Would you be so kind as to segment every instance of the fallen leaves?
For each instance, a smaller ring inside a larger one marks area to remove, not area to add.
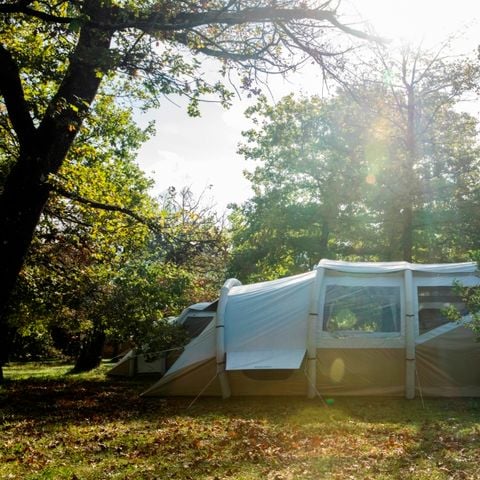
[[[186,410],[188,399],[151,400],[139,398],[137,394],[144,386],[118,382],[21,382],[9,384],[0,405],[0,478],[53,478],[80,480],[111,478],[152,480],[157,478],[218,480],[227,479],[295,480],[300,479],[352,479],[359,480],[396,478],[454,480],[471,480],[480,478],[480,409],[474,403],[431,401],[427,410],[416,409],[416,403],[395,400],[398,409],[392,408],[392,400],[369,401],[351,398],[338,400],[327,410],[321,405],[301,399],[233,399],[228,402],[217,399],[200,399],[193,409]],[[445,414],[447,404],[449,412],[455,411],[455,418]]]

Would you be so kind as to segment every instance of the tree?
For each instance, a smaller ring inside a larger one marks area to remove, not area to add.
[[[209,84],[198,73],[200,68],[199,53],[223,60],[222,71],[225,75],[234,63],[246,72],[243,83],[248,88],[257,71],[284,71],[303,62],[306,57],[313,57],[327,69],[333,67],[335,62],[328,34],[332,29],[365,38],[364,34],[339,23],[333,4],[328,0],[316,6],[293,0],[279,2],[242,0],[215,0],[204,2],[142,1],[139,6],[126,1],[86,0],[75,2],[60,1],[53,4],[26,0],[3,2],[0,9],[3,20],[0,32],[0,64],[2,68],[0,91],[3,98],[2,127],[15,133],[14,149],[3,150],[2,155],[11,158],[0,196],[0,332],[2,357],[8,351],[5,316],[6,305],[44,207],[52,191],[51,177],[58,173],[95,98],[102,81],[106,90],[123,92],[144,100],[146,106],[157,103],[159,95],[177,93],[190,97],[189,113],[196,116],[201,95],[217,93],[223,103],[228,102],[229,94],[221,82]],[[294,50],[303,53],[300,58],[293,55]],[[0,358],[1,366],[6,358]]]
[[[89,344],[91,326],[96,326],[98,349],[102,347],[108,317],[105,313],[106,298],[112,293],[111,283],[121,266],[134,252],[141,251],[150,234],[146,226],[127,216],[121,210],[129,211],[134,209],[146,218],[154,213],[155,204],[147,193],[151,183],[134,162],[137,151],[148,136],[148,131],[143,131],[134,125],[130,110],[116,106],[112,97],[102,97],[97,102],[87,122],[83,125],[69,156],[56,176],[50,180],[54,189],[43,212],[18,282],[16,292],[9,317],[10,326],[20,334],[33,334],[40,329],[46,338],[53,330],[64,332],[71,337],[84,336],[84,345]]]
[[[252,279],[259,273],[263,277],[298,273],[315,265],[319,259],[334,256],[340,252],[359,250],[362,246],[353,242],[362,240],[358,233],[353,241],[351,233],[357,229],[359,224],[368,225],[364,204],[369,185],[364,181],[369,171],[363,148],[365,131],[349,123],[352,113],[352,102],[348,97],[340,96],[327,100],[314,97],[295,100],[292,94],[271,107],[264,98],[246,112],[256,127],[244,133],[246,141],[239,150],[247,159],[256,161],[255,170],[245,175],[251,182],[255,195],[249,202],[237,208],[232,217],[234,250],[232,266],[233,274]]]
[[[220,283],[226,251],[222,232],[216,217],[204,208],[199,208],[188,190],[178,193],[170,190],[157,208],[164,225],[161,232],[155,232],[118,211],[92,209],[89,205],[68,200],[68,215],[62,198],[51,197],[17,284],[15,309],[8,320],[18,333],[17,337],[49,339],[66,354],[76,357],[75,370],[82,371],[96,367],[100,360],[103,346],[106,340],[123,342],[127,339],[138,347],[148,346],[150,352],[181,345],[183,338],[180,330],[170,325],[165,318],[178,314],[185,306],[209,298],[214,299]],[[120,198],[114,187],[122,187],[123,193],[131,192],[137,199],[140,190],[133,175],[129,180],[119,184],[111,180],[104,185],[109,187],[111,197],[118,203]],[[103,173],[124,170],[129,159],[124,159]],[[101,168],[93,168],[99,178],[103,177]],[[93,174],[86,188],[94,188]],[[97,186],[101,195],[102,181]],[[76,183],[80,190],[83,182]]]
[[[466,93],[475,89],[479,73],[478,64],[470,59],[453,59],[446,54],[445,44],[436,51],[427,51],[407,45],[398,51],[375,47],[372,54],[346,80],[348,90],[370,118],[383,123],[384,134],[397,141],[389,143],[387,168],[382,176],[375,179],[383,184],[384,193],[379,197],[377,205],[383,209],[385,233],[389,240],[389,251],[386,259],[402,259],[408,261],[425,259],[426,250],[434,245],[426,243],[422,246],[422,240],[439,234],[449,222],[448,216],[455,212],[454,203],[462,175],[474,173],[478,149],[475,130],[476,122],[472,116],[458,112],[457,104],[464,99]],[[435,247],[431,257],[441,254]]]
[[[454,282],[454,289],[461,298],[470,316],[471,314],[471,321],[466,324],[475,333],[477,341],[480,341],[480,285],[466,287],[460,282]],[[445,309],[446,316],[452,321],[460,322],[465,313],[459,311],[455,306],[451,305]],[[478,276],[480,273],[480,250],[471,252],[471,260],[476,261],[478,269],[477,274]]]
[[[246,173],[255,193],[250,201],[236,208],[232,216],[234,246],[231,273],[250,280],[294,273],[311,268],[320,258],[329,256],[365,260],[408,260],[435,262],[464,260],[471,249],[478,249],[477,216],[473,213],[478,205],[480,187],[478,163],[480,156],[477,132],[478,121],[470,115],[457,110],[457,101],[475,76],[475,68],[466,64],[446,65],[435,58],[428,64],[425,58],[415,68],[425,67],[422,80],[415,84],[417,98],[413,101],[400,85],[371,80],[377,74],[364,72],[370,80],[341,88],[329,99],[286,97],[273,107],[263,99],[247,112],[256,126],[244,134],[246,141],[239,151],[256,163],[255,170]],[[413,105],[415,114],[412,120],[409,113]],[[409,62],[405,59],[404,70],[408,71]]]
[[[54,190],[44,210],[20,276],[9,322],[20,344],[28,341],[31,349],[35,338],[45,344],[59,347],[66,354],[76,357],[76,371],[97,367],[105,340],[120,341],[127,339],[137,345],[146,345],[157,350],[179,345],[182,339],[177,330],[163,319],[177,314],[188,304],[197,302],[199,297],[215,297],[211,290],[218,287],[219,280],[207,270],[204,256],[214,258],[208,266],[222,273],[223,235],[216,217],[186,190],[178,193],[172,190],[165,194],[160,203],[149,196],[148,190],[151,183],[135,163],[136,152],[149,134],[135,126],[130,110],[116,106],[113,97],[99,97],[90,118],[85,122],[68,158],[52,182]]]

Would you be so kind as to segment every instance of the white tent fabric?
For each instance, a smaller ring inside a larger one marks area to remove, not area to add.
[[[169,375],[172,375],[190,365],[196,363],[200,363],[213,357],[215,350],[215,324],[212,320],[201,334],[190,342],[177,360],[168,371]]]
[[[109,375],[116,376],[133,376],[139,374],[164,374],[166,371],[166,360],[164,355],[161,356],[149,362],[143,354],[136,354],[135,350],[132,349],[127,352],[115,365],[108,373]]]
[[[258,351],[230,352],[227,353],[226,371],[237,370],[245,370],[260,369],[264,370],[279,369],[299,369],[301,365],[306,352],[305,348],[301,349],[267,350]]]
[[[233,287],[229,293],[228,301],[225,313],[225,340],[227,360],[227,369],[238,369],[239,355],[246,359],[245,355],[248,351],[248,361],[253,365],[258,364],[256,368],[265,363],[265,355],[269,357],[269,368],[299,368],[281,366],[287,364],[288,352],[292,352],[292,359],[296,357],[294,353],[300,351],[305,352],[305,343],[310,291],[314,276],[313,271],[309,273],[274,281],[244,286]],[[235,361],[231,360],[232,355],[237,357]]]
[[[451,289],[454,280],[459,279],[467,285],[479,285],[475,263],[417,265],[404,262],[346,262],[322,260],[315,271],[279,280],[231,287],[224,298],[225,311],[218,329],[214,319],[201,335],[192,341],[162,379],[147,391],[147,395],[195,395],[200,393],[216,395],[225,393],[221,382],[226,380],[233,395],[306,394],[313,384],[324,394],[351,395],[410,395],[416,391],[428,395],[480,395],[480,346],[461,324],[452,324],[442,317],[442,308],[452,301],[457,306],[459,301]],[[217,353],[219,335],[223,335],[225,358]],[[416,351],[418,351],[418,373],[415,374]],[[225,377],[219,378],[219,371],[225,372]],[[308,345],[313,337],[313,347]],[[317,366],[311,370],[311,362]]]
[[[308,313],[308,302],[309,288],[313,280],[313,272],[284,279],[244,286],[232,287],[229,294],[226,312],[225,334],[227,357],[227,370],[241,370],[241,364],[247,362],[252,366],[248,368],[258,368],[266,363],[268,357],[269,369],[299,368],[305,352],[306,321]],[[165,377],[158,382],[157,387],[161,386],[190,365],[197,365],[215,356],[215,325],[213,320],[202,333],[186,346],[185,350],[170,369]],[[302,352],[300,360],[298,359],[300,350]],[[284,303],[287,298],[288,306]]]
[[[146,391],[143,395],[149,395],[150,391],[160,388],[162,385],[167,384],[179,376],[213,358],[215,354],[215,322],[211,321],[210,323],[199,336],[195,338],[187,345],[182,353],[163,378],[158,381],[155,385]]]
[[[323,259],[319,262],[318,266],[329,270],[333,270],[338,272],[351,273],[390,273],[402,271],[408,269],[417,272],[437,273],[442,274],[467,273],[474,273],[477,267],[475,262],[471,262],[444,264],[412,264],[404,261],[394,262],[349,262]]]

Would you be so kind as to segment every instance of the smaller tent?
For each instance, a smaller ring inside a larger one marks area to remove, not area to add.
[[[178,357],[183,348],[179,347],[166,351],[154,353],[148,357],[141,353],[136,353],[134,349],[127,352],[113,367],[107,374],[117,376],[130,376],[151,374],[158,375],[163,375],[166,371]],[[198,336],[212,320],[214,318],[217,302],[201,302],[193,305],[183,310],[179,316],[171,319],[172,323],[183,326],[186,330],[187,336],[190,340]]]
[[[479,284],[476,265],[471,263],[421,265],[404,262],[346,262],[322,260],[312,272],[272,281],[245,285],[233,279],[227,281],[221,291],[215,316],[204,330],[188,344],[183,352],[162,378],[149,389],[144,395],[250,395],[392,395],[413,398],[417,393],[426,396],[480,396],[480,345],[467,325],[470,316],[453,288],[454,280],[470,286]],[[454,304],[463,314],[462,322],[452,323],[444,316],[444,308]]]

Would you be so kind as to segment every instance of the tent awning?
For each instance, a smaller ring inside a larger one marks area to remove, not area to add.
[[[247,351],[227,352],[226,370],[241,370],[264,369],[299,369],[305,355],[306,349],[290,349],[286,350],[263,350]]]

